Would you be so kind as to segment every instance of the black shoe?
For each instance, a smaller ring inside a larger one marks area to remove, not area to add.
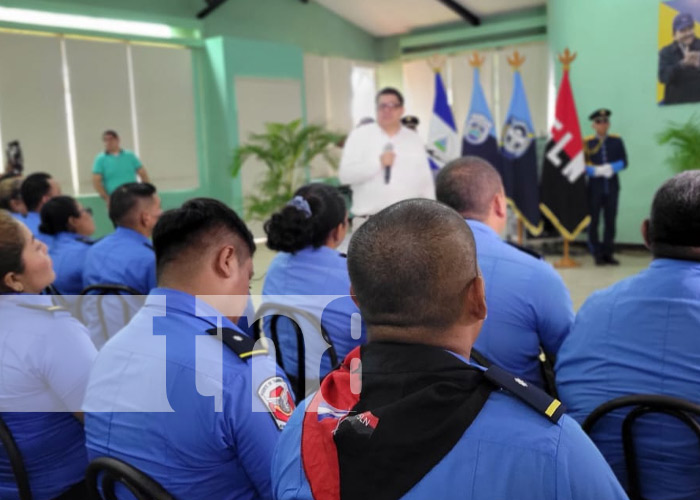
[[[602,266],[606,265],[607,262],[601,257],[595,257],[595,265],[598,266]]]
[[[602,261],[603,260],[605,264],[616,266],[620,265],[620,262],[613,257],[611,256],[605,256],[607,257],[603,257]]]

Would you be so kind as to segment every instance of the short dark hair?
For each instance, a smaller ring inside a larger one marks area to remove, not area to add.
[[[455,210],[465,218],[480,220],[485,219],[489,213],[490,204],[494,196],[503,190],[503,184],[499,173],[488,161],[472,156],[466,156],[452,161],[441,169],[436,179],[436,199]]]
[[[41,223],[39,227],[40,232],[50,235],[55,235],[61,232],[69,232],[68,222],[71,217],[80,217],[80,212],[76,200],[69,196],[57,196],[48,201],[41,209]]]
[[[473,234],[461,216],[449,207],[432,200],[414,199],[395,203],[369,219],[356,231],[351,240],[348,255],[348,267],[351,283],[364,320],[369,327],[380,326],[433,329],[443,329],[453,325],[462,312],[468,286],[478,274],[476,247]]]
[[[0,179],[0,209],[11,211],[11,201],[21,199],[21,191],[22,177],[17,175],[10,175]]]
[[[109,216],[115,226],[123,225],[140,200],[146,200],[151,198],[156,194],[156,190],[155,186],[149,183],[138,183],[134,182],[121,185],[110,195],[109,210]]]
[[[4,277],[10,272],[19,273],[24,272],[24,263],[22,259],[23,250],[26,243],[22,233],[20,223],[11,216],[10,213],[4,210],[0,210],[0,293],[13,292],[4,284]]]
[[[225,232],[237,239],[241,244],[236,245],[238,261],[242,262],[248,256],[252,257],[256,248],[253,236],[243,220],[229,207],[220,201],[209,198],[197,198],[187,201],[179,208],[166,211],[159,219],[153,231],[153,244],[156,256],[156,270],[159,279],[167,265],[176,260],[181,253],[190,250],[189,254],[201,254],[201,249],[217,238],[218,234]]]
[[[26,206],[29,211],[36,211],[44,196],[45,196],[50,192],[51,188],[49,181],[52,177],[48,173],[39,172],[33,173],[26,177],[22,183],[20,188],[21,196]]]
[[[652,252],[657,257],[683,258],[700,259],[700,170],[693,170],[681,173],[666,181],[658,190],[653,199],[649,223],[648,238]]]
[[[119,139],[119,136],[117,132],[113,130],[105,130],[107,131],[103,132],[102,136],[103,138],[106,134],[107,135],[114,137],[112,138]]]
[[[380,96],[385,95],[394,95],[398,100],[401,106],[405,105],[404,104],[404,98],[400,91],[395,88],[391,87],[385,87],[379,91],[376,95],[375,102],[378,103]]]
[[[295,205],[289,204],[273,215],[264,223],[264,230],[267,236],[267,246],[272,250],[293,253],[309,246],[319,248],[324,244],[332,230],[345,221],[347,210],[344,199],[336,187],[321,183],[313,183],[301,187],[294,193],[294,199],[301,198],[300,203],[307,202],[309,210],[308,214]]]

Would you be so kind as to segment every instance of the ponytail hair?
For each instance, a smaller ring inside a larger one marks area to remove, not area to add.
[[[70,232],[69,225],[69,219],[72,217],[76,218],[81,216],[75,199],[69,196],[58,196],[53,198],[44,204],[41,209],[41,223],[39,227],[40,232],[50,235],[56,235],[61,232]]]
[[[264,230],[267,236],[267,245],[271,250],[289,253],[294,253],[307,247],[319,248],[324,244],[332,231],[339,225],[345,221],[347,211],[344,199],[337,188],[323,183],[312,183],[299,188],[291,201],[264,223]]]

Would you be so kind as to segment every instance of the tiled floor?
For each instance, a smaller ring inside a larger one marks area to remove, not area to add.
[[[615,255],[621,262],[621,266],[611,266],[597,267],[590,256],[577,256],[576,259],[582,264],[579,268],[559,270],[571,294],[575,309],[578,309],[588,296],[596,290],[607,287],[624,278],[634,274],[647,267],[652,257],[640,251],[635,251]],[[255,275],[251,283],[251,295],[261,295],[265,274],[274,254],[261,243],[258,247],[254,260]],[[546,260],[554,262],[557,258],[553,257]]]

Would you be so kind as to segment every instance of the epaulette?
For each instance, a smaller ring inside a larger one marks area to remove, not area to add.
[[[620,137],[620,135],[618,134],[608,134],[608,137],[619,139]]]
[[[531,256],[537,258],[535,259],[542,260],[543,256],[537,252],[533,250],[513,242],[507,241],[506,243],[514,248]]]
[[[584,136],[584,141],[586,141],[586,142],[591,140],[597,137],[594,135],[590,135],[585,137]]]
[[[265,354],[269,352],[263,340],[263,346],[256,346],[256,340],[230,328],[222,327],[221,329],[213,328],[206,330],[206,333],[216,336],[220,330],[222,337],[222,342],[242,359],[246,359],[256,355]]]
[[[491,365],[485,372],[485,377],[495,385],[500,388],[505,389],[546,417],[553,423],[557,423],[561,417],[566,411],[566,407],[557,399],[549,395],[539,388],[531,385],[519,378],[507,372],[501,368],[495,365]]]
[[[64,311],[67,311],[67,309],[61,306],[55,305],[43,305],[29,304],[17,303],[20,307],[52,313]]]
[[[339,253],[340,257],[343,258],[347,259],[347,254],[345,253]]]
[[[152,250],[154,250],[154,248],[152,244],[150,243],[144,242],[143,245]]]

